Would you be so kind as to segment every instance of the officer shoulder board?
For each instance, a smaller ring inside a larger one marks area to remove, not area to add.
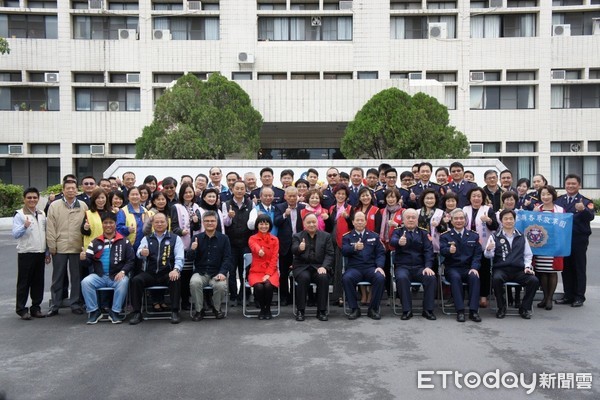
[[[448,230],[440,234],[442,235],[439,236],[443,236],[453,232],[451,229]]]
[[[353,231],[349,231],[345,233],[341,236],[345,236],[351,233]]]

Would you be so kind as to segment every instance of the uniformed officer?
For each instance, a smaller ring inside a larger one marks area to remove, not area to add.
[[[440,198],[445,194],[445,189],[440,185],[434,182],[431,182],[430,179],[432,172],[433,167],[431,163],[427,162],[423,162],[419,164],[419,181],[413,185],[409,187],[410,193],[410,200],[416,203],[418,203],[419,198],[423,191],[427,189],[433,189],[438,193]]]
[[[266,167],[260,170],[260,179],[263,185],[259,188],[255,188],[250,195],[252,200],[256,199],[260,199],[262,188],[271,188],[273,191],[273,205],[278,204],[284,202],[284,191],[281,189],[273,185],[273,171],[271,167]]]
[[[385,191],[387,188],[396,187],[399,191],[401,195],[402,201],[402,205],[405,207],[409,207],[409,203],[412,204],[410,201],[410,193],[407,189],[397,186],[396,184],[398,176],[397,170],[395,168],[391,168],[385,171],[386,186],[380,189],[375,192],[375,199],[377,207],[381,209],[386,207]],[[415,203],[412,208],[416,207]]]
[[[385,283],[385,274],[384,270],[385,260],[385,250],[377,234],[366,229],[366,218],[364,213],[360,211],[354,214],[353,221],[355,229],[344,235],[342,239],[342,255],[347,259],[344,273],[342,277],[342,283],[351,312],[347,319],[353,320],[361,316],[357,301],[356,285],[361,281],[367,281],[371,283],[371,302],[368,309],[368,317],[377,320],[381,318],[379,311],[380,302]]]
[[[476,232],[465,229],[466,220],[463,210],[458,208],[451,212],[451,222],[454,227],[440,236],[440,254],[444,257],[445,275],[451,286],[451,290],[457,312],[457,322],[465,322],[464,304],[462,282],[468,283],[469,299],[469,319],[481,323],[481,318],[478,312],[479,306],[480,284],[479,271],[481,263],[482,249],[479,243],[479,236]]]
[[[461,208],[469,204],[467,193],[472,189],[476,188],[477,184],[473,182],[466,181],[464,178],[464,166],[459,162],[453,162],[450,166],[450,173],[452,177],[452,181],[443,188],[447,191],[451,191],[457,194],[458,198],[458,203],[457,207]]]
[[[562,276],[564,289],[564,294],[563,298],[556,301],[557,304],[571,304],[572,307],[581,307],[585,301],[586,281],[586,268],[587,260],[586,255],[591,233],[590,223],[594,218],[594,206],[593,202],[580,194],[579,191],[581,187],[581,177],[575,174],[570,174],[565,177],[565,188],[567,193],[556,200],[555,204],[563,207],[565,211],[573,214],[573,226],[571,246],[571,255],[564,259],[564,268],[562,272]]]
[[[390,240],[390,244],[395,250],[394,262],[396,286],[400,292],[403,312],[400,319],[407,320],[413,316],[412,309],[411,281],[422,282],[424,289],[423,309],[422,316],[429,320],[435,320],[436,316],[433,313],[434,302],[437,285],[435,274],[432,269],[433,263],[433,246],[427,230],[418,227],[418,212],[413,209],[407,209],[402,213],[403,227],[395,229]]]

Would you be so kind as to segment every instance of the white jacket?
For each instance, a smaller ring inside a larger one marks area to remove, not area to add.
[[[46,217],[43,211],[37,210],[34,215],[28,210],[21,209],[17,210],[13,218],[13,226],[12,233],[14,238],[17,239],[17,253],[46,253]],[[24,224],[27,218],[31,222],[30,226],[27,229]]]

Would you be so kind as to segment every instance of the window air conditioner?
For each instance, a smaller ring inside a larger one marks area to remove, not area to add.
[[[484,81],[484,72],[478,71],[472,71],[474,72],[470,72],[470,81],[473,82],[479,82]]]
[[[311,18],[311,25],[314,27],[320,26],[322,25],[322,21],[320,16],[315,16]]]
[[[90,145],[90,154],[93,155],[104,155],[105,153],[105,146],[103,145]]]
[[[188,1],[186,2],[187,8],[187,10],[192,11],[201,11],[202,9],[202,5],[201,1]]]
[[[339,10],[352,10],[353,6],[353,2],[350,0],[344,0],[339,2]]]
[[[579,143],[571,143],[569,147],[571,153],[572,152],[580,152],[581,150],[581,144]]]
[[[134,29],[120,29],[119,28],[118,33],[119,40],[136,40],[138,39],[137,35],[137,31]]]
[[[8,148],[8,154],[11,155],[22,155],[23,153],[23,145],[9,145]]]
[[[243,64],[253,64],[254,62],[254,55],[244,52],[240,52],[238,55],[238,63]]]
[[[428,26],[428,35],[430,39],[446,39],[447,37],[447,23],[445,22],[439,22],[437,23],[429,23]]]
[[[119,111],[120,109],[120,103],[117,101],[110,101],[109,104],[109,111]]]
[[[557,25],[553,25],[552,28],[553,36],[570,36],[571,31],[570,27],[571,28],[570,24],[559,24]]]
[[[471,143],[470,146],[470,152],[473,153],[483,153],[483,143]]]
[[[159,29],[154,29],[153,32],[153,39],[156,40],[171,40],[171,35],[170,30],[166,29],[161,30]]]
[[[59,81],[59,74],[57,73],[45,73],[44,76],[44,82],[49,83],[58,83]]]
[[[566,71],[564,70],[553,70],[552,73],[551,78],[554,80],[565,80],[566,78]]]
[[[489,8],[503,8],[505,7],[504,0],[489,0]]]
[[[408,74],[408,79],[411,80],[422,80],[423,78],[423,76],[421,72],[413,72]]]
[[[140,74],[136,73],[129,73],[131,74],[126,74],[126,82],[129,83],[140,83]]]
[[[592,34],[595,35],[600,35],[600,18],[592,18]]]
[[[88,9],[93,10],[102,10],[103,8],[103,0],[88,0]]]

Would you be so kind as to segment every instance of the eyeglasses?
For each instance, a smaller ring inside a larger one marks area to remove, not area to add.
[[[176,188],[173,186],[164,186],[166,187],[162,187],[166,190],[172,190]]]
[[[37,201],[38,197],[36,196],[27,196],[26,199],[28,200],[32,200],[36,199]]]
[[[340,174],[327,174],[327,177],[331,178],[336,177]]]
[[[84,182],[83,185],[87,186],[91,186],[95,185],[95,182]]]
[[[217,175],[221,175],[221,172],[213,172],[209,175],[213,176]]]

